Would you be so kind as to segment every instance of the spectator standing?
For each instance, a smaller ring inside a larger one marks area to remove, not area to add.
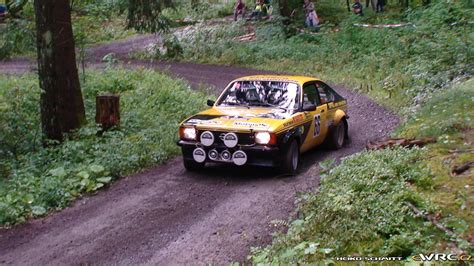
[[[377,14],[378,12],[382,12],[384,11],[385,1],[386,0],[377,0],[376,9]]]
[[[238,21],[237,20],[239,14],[242,15],[242,18],[245,18],[246,11],[246,7],[242,0],[237,0],[234,11],[234,21]]]
[[[6,15],[7,9],[6,5],[2,4],[0,4],[0,17],[2,17]]]
[[[373,10],[376,11],[377,1],[378,0],[366,0],[366,8],[369,8],[369,5],[371,5]]]
[[[314,7],[314,3],[313,3],[308,0],[304,0],[304,2],[303,9],[304,7],[306,17],[305,22],[306,26],[311,28],[316,27],[319,23],[319,19],[316,12]]]
[[[358,15],[363,16],[363,7],[361,3],[360,4],[360,0],[354,0],[354,4],[352,6],[352,10],[354,14]]]

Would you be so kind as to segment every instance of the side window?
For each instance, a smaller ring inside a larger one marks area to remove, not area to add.
[[[330,102],[334,102],[336,97],[333,91],[325,84],[321,82],[317,82],[316,85],[321,100],[321,104],[329,103]]]
[[[316,86],[312,83],[313,84],[306,84],[303,88],[303,106],[310,104],[318,105],[319,103],[319,99],[317,90]]]

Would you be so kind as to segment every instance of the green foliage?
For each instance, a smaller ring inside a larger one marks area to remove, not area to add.
[[[442,207],[442,222],[450,228],[463,239],[470,239],[474,232],[474,219],[472,212],[474,205],[474,197],[470,197],[474,180],[474,175],[472,171],[467,171],[459,175],[453,175],[451,171],[455,167],[474,161],[474,153],[472,153],[472,141],[474,137],[474,124],[473,120],[474,114],[474,79],[456,85],[434,96],[423,105],[397,130],[396,134],[401,136],[410,137],[428,136],[437,138],[437,142],[429,146],[429,156],[426,164],[436,175],[433,181],[433,190],[423,192],[425,198]],[[473,246],[465,241],[458,241],[460,247],[467,249]]]
[[[42,215],[48,211],[64,207],[75,198],[84,193],[95,191],[117,178],[164,161],[179,152],[176,143],[176,125],[187,116],[203,108],[205,95],[201,93],[191,91],[183,81],[171,79],[161,74],[146,70],[127,71],[110,69],[103,73],[95,71],[87,74],[87,83],[83,85],[88,122],[87,126],[68,136],[68,140],[60,145],[43,148],[40,143],[41,137],[36,134],[39,118],[38,102],[39,90],[34,74],[17,77],[0,76],[0,124],[2,128],[0,132],[1,149],[0,168],[0,223],[6,226],[22,222],[29,217]],[[119,129],[103,133],[101,137],[97,136],[98,129],[94,123],[95,95],[100,92],[112,92],[121,94],[121,125]]]
[[[123,12],[126,7],[126,0],[74,0],[73,3],[72,10],[82,14],[102,20],[106,19],[110,19],[112,16]]]
[[[128,0],[127,11],[127,19],[128,23],[127,27],[132,28],[140,32],[164,32],[168,31],[170,23],[167,17],[162,14],[162,8],[168,7],[172,5],[172,0],[139,0],[141,1]]]
[[[11,57],[15,55],[26,53],[31,53],[31,51],[35,51],[36,47],[35,36],[36,36],[34,23],[28,20],[18,19],[13,19],[4,24],[0,24],[0,60],[6,59]]]
[[[474,79],[470,80],[436,95],[430,99],[412,115],[406,123],[402,127],[398,129],[397,135],[402,135],[410,137],[440,137],[442,142],[450,143],[449,137],[474,128]]]
[[[223,17],[229,15],[233,14],[233,8],[235,3],[232,1],[227,1],[227,3],[212,3],[205,1],[201,1],[201,3],[196,4],[192,1],[186,0],[184,1],[176,1],[174,8],[167,8],[163,10],[163,15],[167,17],[172,20],[182,20],[195,21],[206,20]]]
[[[177,59],[181,58],[183,52],[183,48],[178,40],[175,36],[171,34],[166,34],[168,35],[163,35],[162,39],[162,43],[161,46],[157,44],[151,49],[154,49],[155,57],[158,58],[166,60],[167,59]]]
[[[76,46],[81,52],[87,46],[94,44],[125,38],[135,33],[135,31],[126,29],[126,24],[125,17],[120,12],[122,0],[107,0],[95,1],[85,0],[83,1],[74,1],[72,17],[73,27]],[[34,19],[34,14],[32,2],[27,2],[19,18],[11,19],[11,18],[0,24],[0,60],[17,56],[34,56],[36,51],[36,31]]]
[[[455,242],[457,247],[471,254],[474,247],[467,241],[474,233],[472,212],[473,198],[468,196],[474,175],[450,176],[450,161],[457,163],[472,162],[474,156],[467,150],[472,137],[474,102],[474,82],[472,79],[451,87],[427,100],[406,123],[399,128],[396,135],[410,137],[433,136],[438,138],[438,143],[431,145],[426,149],[407,150],[402,148],[387,150],[364,152],[346,158],[340,165],[332,169],[333,159],[320,163],[322,183],[316,191],[303,195],[299,200],[299,217],[291,223],[287,234],[278,233],[269,247],[253,249],[252,258],[254,264],[306,264],[318,261],[331,262],[334,257],[355,254],[370,256],[400,256],[405,257],[422,252],[451,252],[449,241]],[[405,203],[411,203],[433,217],[438,217],[439,222],[454,232],[456,237],[448,236],[421,218],[414,215],[413,210]],[[457,150],[461,155],[452,154],[451,150]]]
[[[423,210],[434,211],[437,207],[428,203],[415,191],[406,184],[414,184],[423,189],[429,189],[431,176],[420,161],[426,152],[422,150],[397,148],[377,151],[366,151],[346,158],[323,178],[319,187],[316,191],[303,195],[299,200],[299,217],[291,223],[286,234],[279,233],[269,247],[253,249],[252,258],[254,264],[309,264],[322,261],[331,262],[331,257],[358,254],[378,256],[399,256],[404,257],[421,252],[436,250],[439,240],[445,236],[433,226],[414,214],[406,203],[411,203]]]
[[[118,16],[109,18],[86,15],[87,16],[78,16],[73,18],[73,24],[74,36],[77,48],[82,49],[93,44],[97,44],[126,38],[136,33],[134,30],[126,29],[126,23],[123,16]]]
[[[204,28],[200,25],[195,26],[193,31],[186,34],[177,34],[183,48],[183,56],[185,60],[232,65],[242,65],[261,69],[312,75],[325,79],[353,85],[354,89],[367,94],[395,109],[419,105],[429,95],[440,90],[458,79],[473,76],[473,44],[474,36],[469,21],[474,20],[472,9],[467,9],[460,2],[449,3],[438,1],[427,8],[414,9],[396,17],[390,15],[377,17],[367,16],[363,18],[344,13],[348,17],[338,24],[339,28],[333,29],[334,24],[324,24],[318,34],[299,33],[289,38],[284,37],[289,32],[279,22],[273,21],[256,24],[257,41],[244,43],[235,41],[234,37],[247,33],[244,25],[237,23],[229,25],[216,25]],[[393,21],[411,23],[416,27],[411,26],[392,29],[373,29],[354,27],[354,23],[393,23]]]
[[[39,88],[37,80],[31,79],[24,80],[20,77],[13,76],[10,78],[1,77],[0,104],[0,148],[0,161],[8,160],[8,158],[15,158],[32,150],[39,146],[40,137],[39,135],[41,131],[39,123],[40,119],[39,114],[39,93],[31,93]],[[0,173],[2,172],[0,165]]]

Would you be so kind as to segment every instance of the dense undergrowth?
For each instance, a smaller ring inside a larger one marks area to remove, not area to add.
[[[296,33],[290,29],[303,28],[298,22],[288,29],[282,27],[278,17],[273,20],[251,24],[243,22],[231,24],[218,24],[210,25],[203,23],[184,31],[177,31],[166,44],[174,48],[171,58],[209,63],[246,66],[281,72],[314,75],[330,81],[352,85],[356,90],[368,94],[387,106],[398,110],[402,107],[416,106],[432,93],[459,79],[471,76],[473,72],[474,50],[472,24],[474,17],[472,10],[460,2],[438,1],[427,8],[420,8],[397,13],[360,17],[352,16],[344,10],[342,4],[338,14],[332,9],[320,9],[319,14],[324,21],[326,15],[329,22],[323,25],[318,33]],[[391,29],[372,29],[356,27],[352,24],[369,23],[381,24],[394,22],[415,25]],[[237,42],[234,37],[255,31],[257,39],[251,42]],[[160,59],[167,58],[159,48],[154,56]],[[341,14],[345,15],[344,19],[336,24],[335,20],[340,19]]]
[[[373,152],[364,152],[345,158],[341,164],[322,177],[321,184],[315,192],[306,194],[300,198],[299,217],[291,223],[287,233],[277,235],[270,247],[254,251],[253,263],[271,263],[278,265],[305,264],[325,260],[329,262],[335,257],[353,254],[401,256],[405,257],[415,252],[423,252],[435,246],[438,233],[433,226],[425,225],[423,219],[414,215],[406,203],[413,203],[426,209],[431,207],[419,195],[405,185],[406,182],[419,184],[426,188],[430,187],[430,176],[417,161],[425,153],[421,150],[390,149]]]
[[[301,196],[298,203],[299,215],[296,220],[292,221],[286,234],[278,233],[269,247],[254,249],[251,258],[254,264],[266,263],[283,264],[306,264],[318,261],[336,262],[335,257],[360,256],[393,256],[407,258],[414,254],[433,252],[461,253],[472,254],[474,247],[470,242],[474,231],[472,213],[474,209],[474,200],[472,193],[474,174],[470,172],[459,176],[452,176],[448,173],[452,166],[461,164],[472,159],[474,103],[474,79],[447,90],[430,100],[404,125],[399,128],[398,134],[404,136],[427,136],[436,137],[439,142],[424,149],[408,149],[400,148],[375,151],[367,151],[345,158],[340,165],[331,170],[325,169],[320,186],[314,191]],[[453,234],[449,234],[438,229],[431,223],[416,214],[410,204],[424,211],[427,215],[436,216],[437,222],[452,230]]]
[[[130,174],[150,166],[164,161],[177,153],[179,148],[175,145],[177,124],[188,115],[203,108],[204,94],[193,91],[183,82],[152,71],[144,70],[127,71],[108,69],[105,73],[96,70],[87,72],[87,81],[83,86],[88,124],[77,132],[71,134],[65,142],[59,145],[43,149],[39,121],[39,92],[37,76],[31,74],[20,76],[0,76],[0,225],[6,226],[22,222],[29,217],[42,215],[51,210],[63,208],[75,198],[86,192],[95,191],[118,177]],[[121,94],[121,129],[105,132],[101,137],[97,135],[98,129],[94,123],[95,97],[100,92],[112,92]]]
[[[93,44],[108,42],[115,40],[122,39],[135,34],[135,31],[126,28],[125,15],[119,12],[119,6],[113,1],[104,0],[90,3],[92,1],[79,1],[72,8],[72,21],[76,47],[79,51],[78,58],[81,59],[81,53],[85,52],[83,49]],[[9,18],[4,23],[0,23],[0,60],[21,56],[25,56],[32,57],[36,56],[36,34],[33,2],[26,4],[18,18]]]
[[[472,149],[474,142],[474,80],[472,79],[461,84],[451,87],[429,100],[403,125],[397,130],[396,135],[407,137],[436,137],[438,142],[429,146],[429,153],[425,160],[428,166],[433,171],[433,190],[422,192],[424,197],[440,207],[444,217],[458,217],[457,221],[444,220],[445,223],[464,239],[471,240],[471,255],[472,250],[474,231],[474,172],[470,170],[460,175],[453,175],[451,171],[453,167],[474,161],[474,153]]]
[[[224,44],[233,48],[232,53],[215,54],[218,63],[230,62],[246,65],[251,62],[262,68],[320,76],[338,83],[352,84],[355,90],[368,94],[379,102],[397,111],[405,120],[393,135],[401,137],[433,137],[438,141],[422,149],[407,150],[399,149],[364,152],[349,157],[323,177],[320,187],[300,198],[298,206],[300,215],[290,225],[287,234],[278,233],[272,244],[266,247],[254,249],[250,258],[253,263],[304,264],[320,261],[330,262],[339,256],[400,256],[410,260],[410,256],[421,253],[439,252],[472,254],[474,229],[474,200],[473,196],[474,176],[472,170],[457,176],[451,174],[451,168],[472,161],[474,103],[473,54],[472,8],[460,2],[438,1],[428,7],[405,12],[403,16],[389,15],[368,16],[364,18],[349,18],[339,23],[339,31],[333,32],[323,27],[318,35],[301,34],[283,41],[273,38],[246,44]],[[395,22],[411,23],[415,26],[396,29],[369,29],[353,27],[354,23],[391,23]],[[412,204],[452,232],[444,232],[422,217],[417,216],[408,203]],[[189,53],[194,58],[200,60],[200,54]],[[257,31],[257,36],[267,36]],[[276,55],[285,54],[278,60]]]
[[[197,1],[193,5],[193,1],[185,0],[179,0],[174,2],[174,6],[163,10],[163,15],[165,16],[173,22],[180,21],[186,21],[190,22],[195,21],[199,21],[212,19],[219,18],[233,14],[233,8],[235,3],[232,1]]]

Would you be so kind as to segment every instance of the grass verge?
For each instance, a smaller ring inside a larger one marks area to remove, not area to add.
[[[347,157],[336,167],[323,174],[320,186],[314,191],[300,196],[298,205],[299,217],[291,222],[287,233],[278,233],[270,246],[254,249],[250,258],[254,264],[305,264],[317,262],[336,262],[335,257],[360,256],[393,256],[407,258],[420,253],[437,252],[460,254],[472,254],[474,250],[473,242],[474,232],[473,220],[474,202],[473,192],[474,176],[472,169],[458,176],[449,175],[452,167],[474,159],[472,148],[473,139],[474,113],[474,79],[451,88],[431,99],[405,124],[398,129],[397,135],[406,136],[435,136],[439,142],[422,149],[410,149],[399,148],[374,151],[366,151]],[[414,206],[450,230],[451,234],[440,230],[423,217],[418,216],[410,205]]]
[[[178,153],[178,148],[175,144],[176,138],[176,125],[188,115],[202,109],[205,95],[191,90],[186,83],[149,70],[137,70],[109,69],[104,72],[98,71],[87,72],[87,82],[82,86],[87,113],[88,125],[71,134],[63,144],[46,148],[41,145],[39,118],[39,90],[36,76],[31,74],[20,76],[0,76],[0,148],[0,225],[7,226],[23,222],[30,217],[41,216],[50,211],[66,207],[71,201],[84,193],[98,190],[113,180],[161,162]],[[119,93],[121,97],[121,129],[106,132],[101,137],[97,136],[97,128],[94,122],[95,96],[100,92],[110,92]]]

